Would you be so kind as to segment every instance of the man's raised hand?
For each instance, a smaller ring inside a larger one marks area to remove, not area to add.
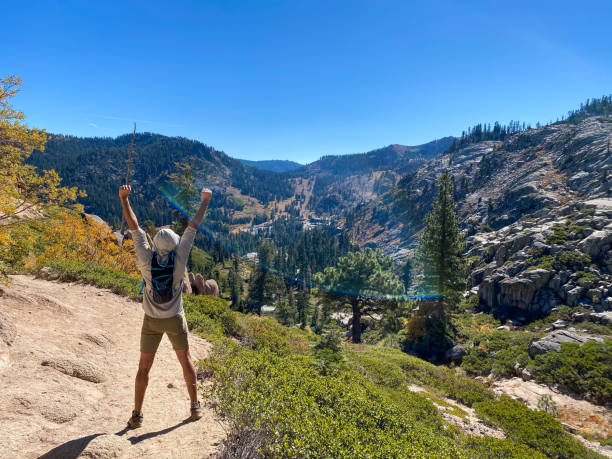
[[[203,188],[201,191],[201,199],[202,203],[204,203],[208,204],[210,201],[212,197],[212,191],[208,188]]]
[[[190,222],[189,227],[197,230],[203,219],[207,208],[210,201],[212,197],[212,191],[208,188],[203,188],[201,191],[201,204],[199,209],[196,214]]]
[[[128,197],[131,192],[131,186],[129,185],[121,185],[119,189],[119,195],[120,199],[124,199]]]

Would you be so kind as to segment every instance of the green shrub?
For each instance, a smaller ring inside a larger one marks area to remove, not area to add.
[[[437,366],[415,357],[394,349],[379,347],[371,347],[364,350],[346,352],[346,358],[350,366],[373,382],[389,387],[400,388],[404,383],[415,384],[425,387],[440,395],[452,398],[469,406],[476,402],[492,399],[493,395],[483,384],[470,378],[459,375],[454,371],[444,366]]]
[[[115,293],[132,299],[138,301],[142,298],[139,294],[141,283],[141,279],[137,277],[128,275],[122,272],[107,268],[94,263],[63,260],[55,260],[48,264],[48,267],[58,274],[61,281],[74,282],[81,282],[110,290]]]
[[[596,453],[590,451],[564,430],[560,423],[547,413],[540,411],[533,411],[521,403],[503,394],[499,400],[475,404],[476,413],[484,419],[493,424],[502,427],[509,439],[519,443],[525,444],[537,450],[550,457],[559,458],[596,458],[601,457]]]
[[[549,384],[556,383],[566,390],[579,394],[591,393],[595,400],[599,403],[608,403],[612,401],[612,340],[606,339],[603,343],[588,341],[581,346],[576,343],[561,343],[561,352],[549,352],[537,356],[530,366],[532,373],[537,380]]]
[[[537,269],[554,270],[556,265],[556,260],[554,256],[550,255],[544,255],[542,256],[530,257],[525,260],[525,264],[529,267],[524,271],[531,271]]]
[[[605,446],[612,447],[612,436],[609,437],[605,439],[600,440],[600,444],[603,446]]]
[[[237,334],[238,326],[235,313],[231,311],[228,304],[225,300],[212,296],[202,295],[183,295],[185,313],[189,328],[194,330],[207,336],[216,336],[220,337],[224,335],[233,336]]]
[[[319,349],[327,349],[332,351],[336,353],[340,352],[342,345],[343,337],[342,330],[338,327],[329,327],[324,329],[322,333],[320,342],[315,346]]]
[[[465,446],[472,451],[473,457],[492,459],[506,459],[517,458],[530,459],[543,459],[547,457],[541,453],[530,448],[523,444],[517,443],[511,440],[505,439],[501,440],[493,437],[481,437],[469,436],[465,442]]]
[[[574,233],[578,235],[579,235],[588,227],[584,225],[580,225],[574,224],[573,223],[569,225],[568,230],[569,233]]]
[[[468,312],[457,314],[453,314],[451,317],[451,322],[456,331],[456,336],[468,340],[472,338],[475,335],[494,330],[501,323],[491,314],[480,312],[476,314]],[[472,301],[469,299],[476,295],[472,295],[467,301]]]
[[[389,394],[353,372],[342,371],[332,375],[321,375],[312,357],[293,354],[279,355],[268,350],[257,351],[243,348],[232,343],[225,342],[217,345],[206,365],[215,377],[209,396],[215,402],[218,412],[226,417],[230,425],[230,434],[224,446],[237,457],[242,453],[258,451],[258,457],[454,457],[463,455],[450,433],[445,433],[436,409],[422,397],[411,393]]]
[[[514,376],[514,367],[517,362],[523,367],[527,365],[529,358],[527,351],[527,346],[535,334],[526,332],[499,330],[493,330],[487,333],[479,334],[473,336],[472,341],[473,347],[463,359],[461,366],[468,373],[474,375],[487,375],[491,373],[497,376],[506,377],[510,377]]]
[[[557,406],[550,394],[542,394],[538,400],[538,409],[547,413],[554,417],[558,417],[559,413]]]
[[[293,327],[284,327],[275,320],[268,318],[263,318],[253,315],[239,315],[238,324],[238,331],[237,335],[243,346],[256,350],[269,350],[280,355],[285,355],[293,352],[303,354],[309,351],[311,343],[317,340],[316,337],[303,330]]]
[[[547,239],[547,243],[552,244],[562,244],[568,240],[569,234],[568,230],[564,227],[560,226],[552,227],[553,232]]]
[[[591,263],[590,257],[582,252],[576,250],[572,251],[567,251],[560,254],[559,259],[560,263],[565,266],[569,267],[578,265],[581,266]]]
[[[472,312],[476,312],[478,309],[479,303],[479,299],[478,295],[472,294],[466,299],[462,300],[459,306],[459,310],[464,311],[466,310]]]
[[[599,280],[599,276],[593,273],[583,271],[579,271],[576,273],[578,277],[577,281],[579,285],[583,286],[588,288],[592,286]]]

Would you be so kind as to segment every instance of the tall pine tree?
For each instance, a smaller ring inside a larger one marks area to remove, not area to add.
[[[234,255],[232,262],[232,266],[229,273],[228,277],[228,281],[230,290],[230,294],[232,303],[232,308],[241,311],[242,309],[242,280],[240,276],[239,267],[239,256]]]
[[[466,265],[461,256],[465,248],[463,237],[458,226],[453,193],[453,184],[449,172],[445,171],[438,180],[439,189],[438,195],[429,214],[425,218],[425,225],[420,235],[417,258],[424,276],[423,281],[419,289],[421,293],[439,295],[434,299],[422,300],[408,322],[406,330],[408,342],[413,350],[428,357],[437,357],[450,347],[453,339],[451,327],[448,320],[448,315],[458,304],[466,285]]]
[[[309,306],[309,297],[308,293],[304,289],[296,294],[297,304],[296,303],[297,310],[297,320],[303,330],[306,326],[306,323],[308,319],[309,311],[310,307]]]
[[[249,283],[248,300],[249,311],[261,314],[261,307],[266,304],[273,304],[278,297],[280,292],[284,287],[281,279],[269,270],[274,256],[274,248],[269,242],[263,242],[258,249],[258,254],[259,266],[253,270]]]

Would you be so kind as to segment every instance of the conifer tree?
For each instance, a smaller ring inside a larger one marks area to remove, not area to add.
[[[231,268],[228,276],[228,280],[230,289],[230,293],[232,304],[233,309],[240,310],[242,301],[242,280],[239,273],[239,258],[234,255]]]
[[[295,303],[293,295],[290,289],[289,294],[280,298],[278,301],[278,304],[275,310],[275,316],[280,323],[286,326],[290,326],[295,323],[296,313]]]
[[[462,258],[462,254],[465,248],[455,212],[455,203],[453,195],[453,184],[449,172],[445,171],[439,179],[438,183],[439,187],[438,195],[431,211],[425,218],[425,225],[420,236],[418,258],[423,270],[424,278],[422,289],[427,293],[432,293],[444,295],[449,306],[456,303],[466,284],[465,271],[465,264]]]
[[[461,256],[465,247],[458,225],[453,194],[453,183],[449,173],[445,170],[438,182],[439,188],[438,195],[429,214],[425,218],[425,225],[420,235],[418,251],[418,260],[424,276],[423,281],[419,289],[422,293],[437,295],[435,299],[421,301],[408,322],[406,330],[408,341],[416,352],[432,356],[440,354],[452,344],[452,332],[447,316],[458,304],[466,285],[466,265]]]
[[[352,316],[352,341],[358,344],[361,340],[361,317],[365,314],[381,313],[398,305],[392,296],[403,293],[403,286],[401,282],[393,271],[393,261],[390,257],[383,255],[382,251],[368,248],[362,252],[354,252],[340,258],[336,267],[329,267],[314,276],[319,289],[318,294],[323,298],[325,306],[336,311],[350,309]]]
[[[308,319],[309,311],[309,300],[308,293],[303,290],[296,295],[297,299],[296,307],[297,309],[297,321],[302,329],[306,328],[306,323]]]
[[[311,323],[310,326],[312,330],[316,333],[320,333],[319,318],[319,307],[315,306],[311,319]]]
[[[261,314],[261,307],[267,303],[273,303],[279,296],[279,292],[281,288],[281,280],[274,274],[268,270],[273,260],[274,250],[270,243],[265,242],[260,245],[258,252],[259,265],[253,271],[249,283],[249,291],[248,295],[249,309],[257,314]]]

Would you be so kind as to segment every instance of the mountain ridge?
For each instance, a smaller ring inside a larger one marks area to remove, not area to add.
[[[240,159],[238,158],[239,161],[248,166],[256,168],[273,172],[282,173],[287,172],[303,167],[303,164],[288,160],[254,160]]]

